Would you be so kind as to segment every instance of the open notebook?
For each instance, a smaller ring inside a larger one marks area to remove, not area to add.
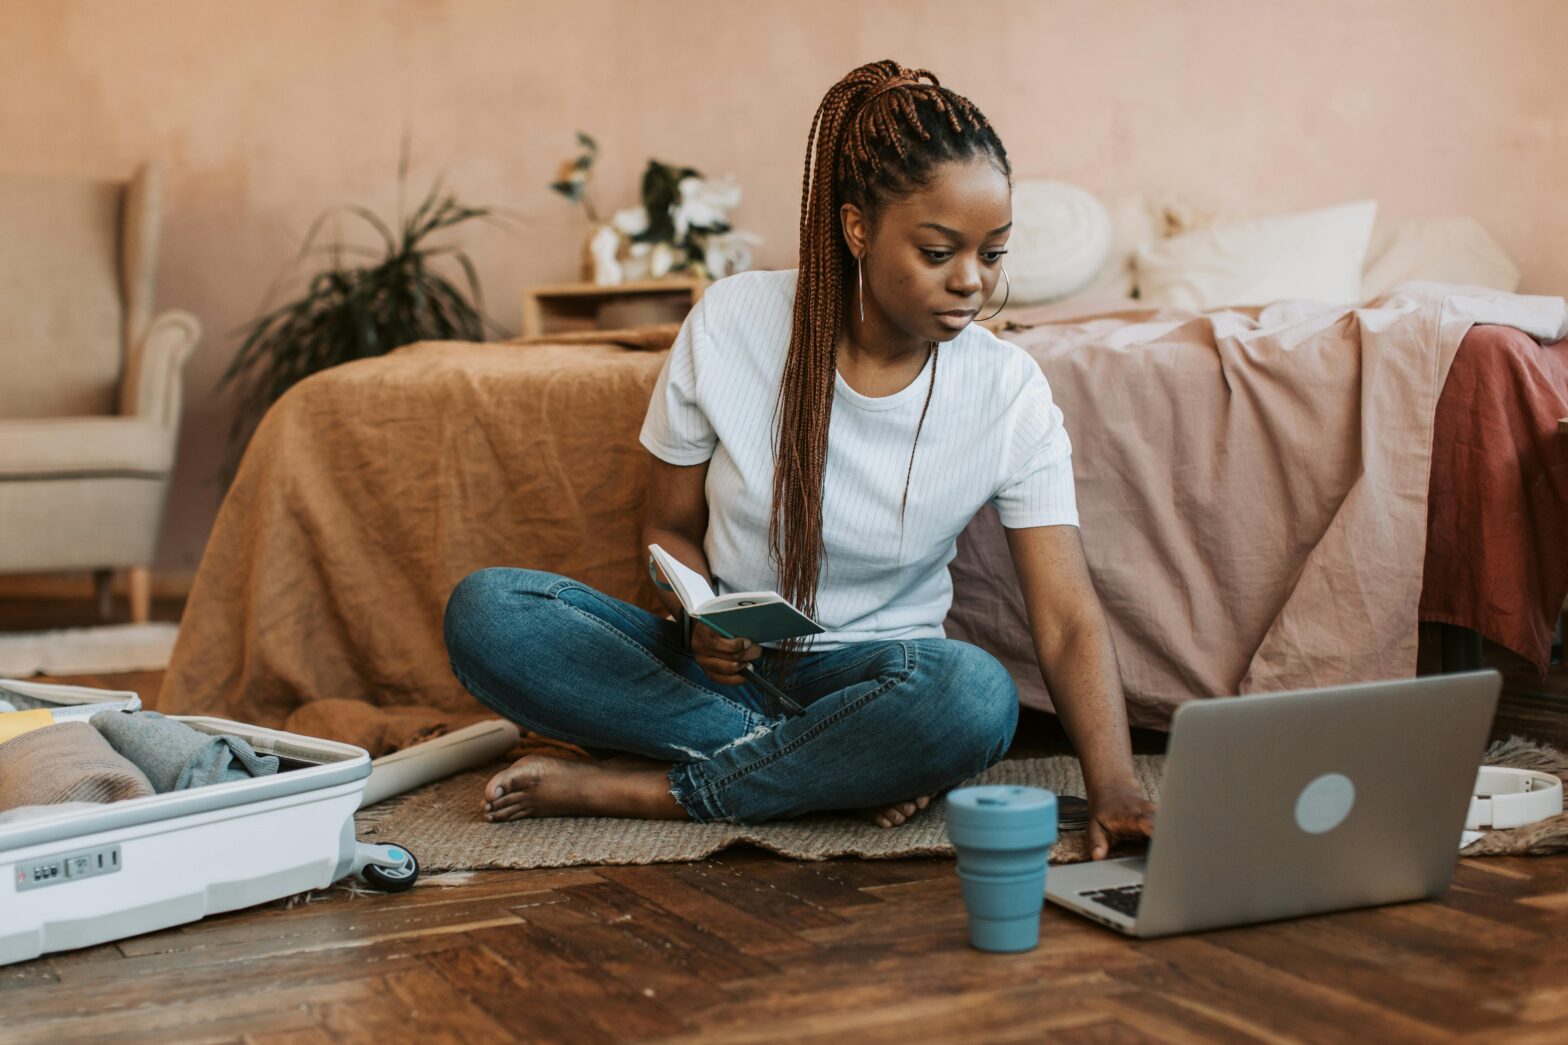
[[[653,560],[670,584],[689,617],[702,622],[725,637],[743,637],[760,644],[794,637],[821,633],[826,630],[775,592],[747,592],[716,595],[707,580],[656,544],[648,547]]]

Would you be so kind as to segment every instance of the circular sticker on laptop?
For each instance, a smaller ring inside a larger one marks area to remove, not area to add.
[[[1308,784],[1299,795],[1295,807],[1295,819],[1300,829],[1311,834],[1320,834],[1328,832],[1342,823],[1354,805],[1355,789],[1351,780],[1342,774],[1330,773],[1318,777]]]

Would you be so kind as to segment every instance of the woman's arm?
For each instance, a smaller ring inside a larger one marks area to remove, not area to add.
[[[1102,859],[1117,838],[1150,834],[1154,807],[1144,797],[1133,770],[1130,738],[1115,649],[1087,567],[1077,526],[1046,526],[1005,530],[1024,596],[1036,653],[1048,691],[1081,760],[1091,808],[1090,835],[1091,856]]]
[[[671,465],[650,453],[648,496],[643,519],[642,536],[643,546],[657,543],[679,561],[711,581],[711,572],[702,546],[709,520],[704,484],[709,463],[687,466]],[[710,679],[725,685],[739,685],[748,680],[739,673],[741,665],[758,659],[762,649],[744,638],[730,639],[719,635],[700,622],[694,622],[691,638],[691,653]],[[679,618],[683,609],[675,593],[655,588],[656,594],[672,616]]]
[[[672,465],[649,453],[648,491],[642,526],[642,543],[644,547],[656,543],[682,563],[711,581],[711,575],[702,546],[709,519],[704,485],[709,462],[688,466]],[[679,616],[681,605],[673,592],[656,589],[656,594],[672,615]]]

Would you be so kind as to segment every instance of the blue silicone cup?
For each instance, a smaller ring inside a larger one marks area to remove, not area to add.
[[[1047,870],[1048,853],[1057,836],[1057,798],[1047,790],[1023,786],[993,785],[954,790],[947,796],[947,830],[958,856],[958,869],[964,900],[970,916],[970,941],[978,949],[1001,952],[1027,951],[1037,946]]]

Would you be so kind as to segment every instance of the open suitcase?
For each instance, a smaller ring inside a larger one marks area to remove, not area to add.
[[[387,892],[410,888],[419,874],[416,859],[400,846],[362,844],[354,838],[354,817],[372,769],[368,753],[357,747],[215,718],[170,716],[202,732],[241,736],[260,754],[277,755],[281,766],[275,775],[106,804],[101,808],[0,826],[0,965],[128,937],[327,886],[350,873]],[[139,710],[137,695],[0,679],[0,697],[20,710],[49,708],[58,719],[112,709]]]

